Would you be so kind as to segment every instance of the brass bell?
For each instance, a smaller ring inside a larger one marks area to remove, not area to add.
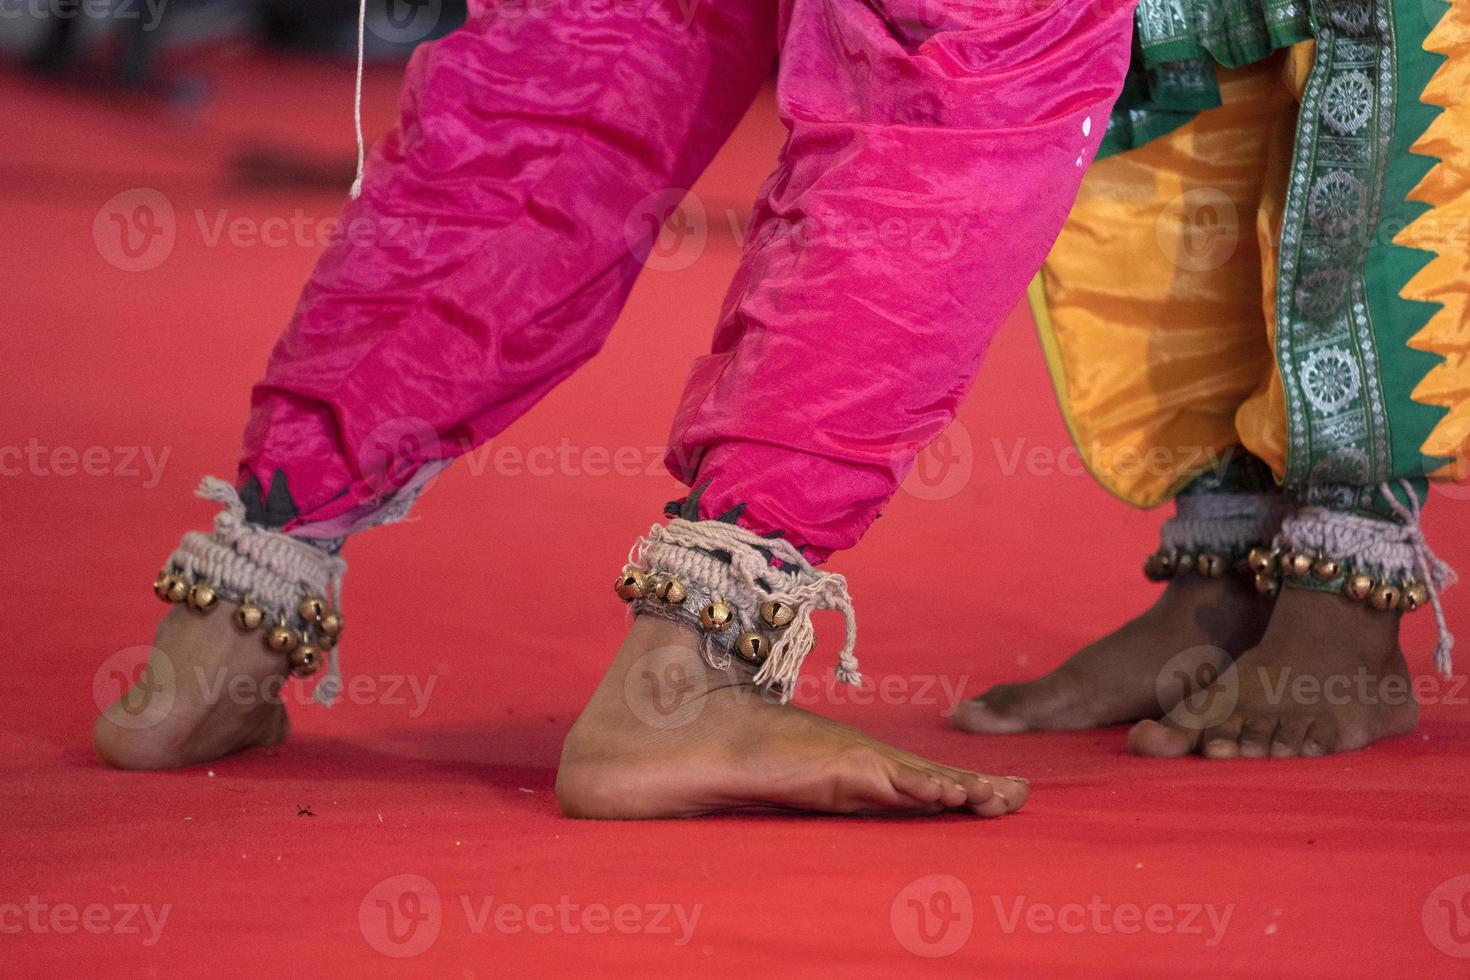
[[[1326,557],[1320,557],[1313,563],[1311,573],[1314,578],[1320,581],[1330,581],[1340,576],[1342,568],[1340,562],[1334,559]]]
[[[722,600],[718,600],[704,607],[700,613],[700,624],[705,631],[719,632],[728,628],[733,621],[733,612],[730,606]]]
[[[162,601],[169,602],[168,595],[172,580],[172,575],[166,571],[160,571],[159,575],[152,587],[156,596]]]
[[[1374,584],[1372,578],[1360,573],[1348,576],[1343,585],[1343,593],[1349,598],[1360,601],[1366,599],[1373,590]]]
[[[1280,560],[1281,570],[1286,575],[1299,578],[1307,575],[1311,572],[1314,562],[1312,556],[1300,551],[1291,550],[1283,554]]]
[[[1281,586],[1280,580],[1277,576],[1261,573],[1257,573],[1254,577],[1254,585],[1257,592],[1267,596],[1274,596],[1279,593]]]
[[[1173,557],[1173,566],[1175,574],[1187,574],[1195,571],[1197,567],[1196,560],[1196,556],[1189,552],[1177,552]]]
[[[259,628],[265,620],[265,609],[247,600],[236,609],[233,618],[233,622],[237,629],[248,632]]]
[[[336,646],[340,639],[340,635],[327,634],[318,627],[317,634],[317,641],[316,645],[323,650],[329,650]]]
[[[1369,603],[1375,609],[1383,611],[1395,609],[1399,604],[1402,594],[1400,589],[1390,583],[1385,582],[1375,585],[1369,595]]]
[[[1222,556],[1210,553],[1198,555],[1197,562],[1197,569],[1200,575],[1212,578],[1218,578],[1224,575],[1226,568],[1226,563]]]
[[[341,614],[333,609],[328,609],[317,621],[318,630],[325,636],[336,637],[341,631],[344,624]]]
[[[319,669],[323,658],[320,650],[315,646],[308,644],[303,644],[294,648],[289,655],[289,662],[291,671],[295,676],[306,677],[315,674]]]
[[[1258,575],[1270,572],[1276,567],[1277,555],[1273,549],[1266,547],[1255,547],[1249,552],[1247,563],[1250,570]]]
[[[648,575],[640,569],[629,569],[620,576],[615,585],[615,590],[618,596],[625,602],[632,602],[642,598],[647,594],[648,584]]]
[[[751,663],[757,663],[764,660],[769,654],[771,645],[769,641],[763,634],[753,631],[748,631],[741,634],[736,641],[735,649],[737,654],[744,660]]]
[[[1163,581],[1170,576],[1171,567],[1163,553],[1155,552],[1146,556],[1143,567],[1145,577],[1150,581]]]
[[[660,601],[674,605],[684,602],[687,597],[687,592],[684,586],[674,578],[663,578],[655,588],[655,595]]]
[[[169,576],[162,598],[169,603],[175,604],[185,601],[190,591],[190,584],[182,577],[176,574]]]
[[[1416,581],[1410,583],[1405,587],[1400,601],[1399,608],[1407,612],[1412,612],[1428,603],[1429,599],[1428,589],[1424,583]]]
[[[301,600],[297,609],[298,615],[308,623],[317,623],[324,616],[328,608],[326,602],[323,598],[310,596]]]
[[[773,630],[783,629],[794,621],[795,615],[795,610],[790,604],[779,601],[768,601],[761,604],[760,615],[764,623]]]
[[[297,648],[299,641],[296,633],[283,624],[278,624],[265,633],[265,645],[274,652],[288,654]]]
[[[186,601],[189,609],[202,615],[211,612],[218,604],[218,595],[212,586],[204,583],[199,583],[192,586],[189,590]]]

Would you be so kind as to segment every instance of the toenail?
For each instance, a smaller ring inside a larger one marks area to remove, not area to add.
[[[1029,785],[1029,779],[1018,775],[1010,775],[1005,777],[1005,778]]]

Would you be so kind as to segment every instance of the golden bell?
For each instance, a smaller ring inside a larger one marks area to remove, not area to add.
[[[1155,552],[1146,556],[1143,567],[1145,577],[1150,581],[1160,581],[1168,579],[1171,569],[1164,554]]]
[[[1342,570],[1340,561],[1326,557],[1321,557],[1313,563],[1311,573],[1314,578],[1320,581],[1330,581],[1340,576]]]
[[[676,605],[684,602],[687,597],[687,592],[684,586],[674,578],[663,578],[655,588],[655,595],[659,600],[669,604]]]
[[[1199,555],[1197,561],[1197,569],[1200,575],[1212,578],[1218,578],[1224,575],[1226,568],[1226,562],[1221,555],[1207,553]]]
[[[1300,578],[1309,574],[1314,564],[1312,556],[1300,551],[1291,550],[1283,554],[1280,560],[1281,571],[1288,576]]]
[[[297,609],[298,615],[309,623],[317,623],[327,611],[328,607],[325,600],[319,597],[308,597],[301,600]]]
[[[334,637],[340,633],[344,625],[341,614],[333,609],[328,609],[317,621],[318,630],[324,635]]]
[[[1174,554],[1173,566],[1175,574],[1187,574],[1195,571],[1197,567],[1197,563],[1196,556],[1189,552],[1178,552]]]
[[[1282,584],[1277,576],[1261,573],[1257,573],[1254,578],[1254,585],[1257,592],[1267,596],[1273,596],[1279,593]]]
[[[190,591],[190,585],[185,579],[177,575],[170,575],[166,590],[163,598],[170,603],[175,604],[185,601]]]
[[[1405,612],[1412,612],[1425,605],[1429,600],[1428,590],[1424,582],[1410,582],[1404,589],[1399,606]]]
[[[323,650],[329,650],[336,646],[340,639],[339,635],[328,634],[322,631],[318,627],[317,634],[317,641],[316,645]]]
[[[283,624],[279,624],[265,633],[265,645],[274,652],[288,654],[298,647],[299,641],[296,633]]]
[[[722,600],[718,600],[708,605],[700,611],[700,624],[705,631],[719,632],[728,628],[733,621],[733,612],[730,606]]]
[[[795,609],[788,603],[777,601],[768,601],[761,604],[760,609],[760,615],[764,623],[770,628],[776,630],[782,629],[794,622],[795,614]]]
[[[626,571],[620,576],[615,584],[615,590],[618,596],[625,602],[632,602],[642,598],[647,594],[648,584],[648,577],[646,573],[637,569],[631,569]]]
[[[295,676],[306,677],[315,674],[321,666],[322,656],[318,648],[309,644],[304,644],[294,648],[289,655],[290,670]]]
[[[743,660],[753,663],[762,661],[768,656],[771,644],[763,634],[753,631],[743,632],[738,638],[735,647],[736,652]]]
[[[1360,601],[1366,599],[1373,590],[1374,586],[1373,580],[1369,576],[1360,573],[1348,576],[1343,585],[1343,593],[1349,598]]]
[[[1385,582],[1374,586],[1369,595],[1369,603],[1374,609],[1385,611],[1397,608],[1402,595],[1401,590],[1392,584]]]
[[[248,632],[259,628],[265,620],[265,609],[247,600],[235,610],[233,621],[237,629]]]
[[[153,586],[153,590],[156,596],[162,601],[169,602],[168,594],[172,579],[172,577],[167,571],[161,571]]]
[[[1256,547],[1251,549],[1247,561],[1249,569],[1259,575],[1273,570],[1276,565],[1277,557],[1276,553],[1273,549],[1266,547]]]
[[[199,583],[192,586],[189,590],[186,601],[189,609],[202,615],[211,612],[218,604],[218,596],[213,587],[203,583]]]

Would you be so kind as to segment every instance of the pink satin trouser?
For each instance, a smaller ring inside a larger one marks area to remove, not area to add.
[[[775,172],[763,184],[709,354],[694,363],[670,433],[669,469],[690,485],[703,484],[702,517],[747,504],[741,522],[759,532],[783,530],[816,560],[855,544],[895,491],[919,450],[949,424],[995,332],[1052,245],[1100,138],[1128,62],[1133,0],[1001,0],[991,3],[920,0],[590,0],[574,6],[528,3],[473,12],[467,27],[417,51],[405,75],[400,126],[372,150],[362,198],[348,202],[342,220],[352,233],[322,256],[254,394],[241,469],[267,487],[283,471],[302,515],[289,529],[322,536],[350,531],[459,454],[496,435],[599,349],[640,271],[663,213],[695,180],[747,109],[779,54],[778,106],[789,135]],[[430,228],[426,250],[404,227]]]

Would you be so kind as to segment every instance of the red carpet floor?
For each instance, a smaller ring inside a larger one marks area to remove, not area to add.
[[[358,686],[338,708],[296,707],[290,744],[164,775],[107,771],[88,741],[97,696],[111,697],[160,612],[148,583],[179,534],[211,516],[190,494],[201,473],[231,474],[248,391],[318,249],[311,236],[277,246],[209,234],[219,221],[331,217],[338,194],[240,189],[226,171],[233,153],[258,142],[293,146],[331,163],[350,154],[350,77],[343,68],[251,60],[201,64],[209,100],[192,111],[47,89],[15,76],[0,77],[3,288],[0,292],[0,447],[28,450],[0,458],[0,631],[10,655],[0,726],[0,976],[361,976],[672,975],[889,976],[909,971],[988,976],[1470,976],[1470,691],[1439,685],[1419,733],[1349,756],[1265,764],[1138,760],[1123,753],[1123,730],[987,739],[948,731],[940,716],[960,693],[1040,672],[1150,599],[1136,569],[1159,517],[1128,512],[1076,472],[1025,313],[1011,318],[958,425],[858,551],[837,560],[859,601],[867,692],[810,691],[811,706],[939,759],[1033,778],[1032,802],[1013,819],[846,820],[748,815],[652,824],[572,822],[559,817],[552,791],[559,741],[619,639],[626,616],[608,584],[630,541],[678,489],[655,465],[686,363],[701,349],[736,254],[726,215],[738,221],[780,138],[765,101],[698,188],[714,224],[709,249],[690,269],[646,275],[604,354],[497,442],[447,473],[408,523],[372,533],[349,548],[347,670]],[[138,187],[161,191],[176,212],[173,251],[151,271],[125,271],[93,223],[106,201]],[[1426,528],[1446,558],[1470,570],[1467,497],[1436,492]],[[392,119],[392,73],[369,78],[370,125],[380,132]],[[546,616],[531,581],[587,600],[579,616]],[[1428,676],[1428,616],[1408,627],[1412,666]],[[1470,589],[1450,596],[1451,619],[1470,636]]]

